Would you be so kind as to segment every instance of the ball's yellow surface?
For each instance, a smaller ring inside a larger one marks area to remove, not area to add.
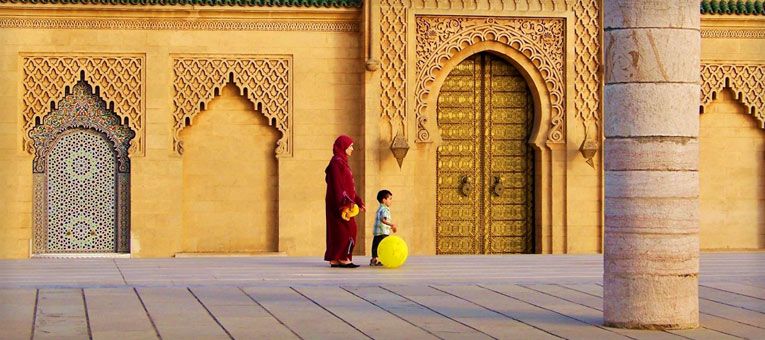
[[[387,268],[396,268],[404,264],[408,255],[408,248],[404,240],[398,236],[392,235],[383,239],[378,246],[378,254],[380,262],[382,262],[383,266]]]

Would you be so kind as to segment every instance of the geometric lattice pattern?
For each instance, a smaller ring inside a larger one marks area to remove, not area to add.
[[[713,101],[716,97],[718,93],[726,87],[730,87],[736,95],[736,98],[747,107],[749,114],[753,115],[760,123],[761,128],[765,128],[765,64],[740,64],[718,63],[701,63],[701,104],[702,108]]]
[[[396,134],[400,125],[402,134],[406,137],[407,131],[406,96],[407,92],[406,81],[407,74],[406,70],[407,60],[406,46],[407,38],[407,0],[384,0],[381,5],[381,12],[382,16],[380,21],[381,37],[381,102],[382,111],[381,118],[386,119],[392,124],[392,136]]]
[[[183,154],[183,142],[180,136],[182,130],[193,122],[194,116],[204,109],[220,90],[231,80],[239,89],[242,95],[252,102],[257,110],[267,117],[271,125],[275,127],[282,133],[282,137],[277,141],[276,156],[288,156],[292,155],[291,136],[291,57],[236,56],[208,56],[178,57],[174,58],[174,118],[175,122],[174,133],[174,148],[179,154]]]
[[[106,108],[106,103],[96,95],[86,82],[81,80],[75,84],[57,104],[57,108],[45,115],[29,134],[34,146],[35,156],[33,163],[33,253],[62,252],[129,252],[130,202],[130,161],[127,150],[134,133],[113,111]]]
[[[415,94],[416,101],[417,141],[424,142],[431,140],[426,124],[429,118],[425,112],[427,99],[431,91],[430,85],[448,60],[458,52],[480,41],[495,41],[510,46],[526,55],[544,77],[551,104],[551,115],[548,142],[555,143],[565,142],[565,123],[566,101],[564,70],[565,63],[565,20],[560,18],[514,18],[494,17],[486,18],[435,16],[417,16],[416,48],[417,60],[417,78]]]
[[[128,152],[142,154],[144,149],[143,89],[143,73],[144,57],[135,55],[109,56],[81,56],[75,55],[47,56],[23,56],[23,66],[24,82],[22,121],[24,127],[23,146],[26,151],[35,154],[34,145],[27,135],[50,110],[51,106],[56,107],[65,94],[65,89],[73,87],[81,78],[81,74],[84,73],[84,80],[92,86],[93,93],[98,92],[100,96],[122,120],[126,121],[135,134]]]
[[[73,86],[68,94],[57,103],[57,108],[43,117],[28,133],[35,157],[33,163],[33,172],[42,173],[46,171],[46,163],[49,158],[48,154],[58,136],[71,129],[81,127],[93,129],[102,133],[112,144],[117,156],[118,166],[118,172],[129,173],[129,164],[128,149],[130,141],[136,134],[127,126],[122,124],[121,119],[106,107],[106,103],[93,93],[92,87],[83,81],[79,81]]]
[[[574,25],[575,37],[574,50],[575,54],[574,69],[575,78],[574,83],[574,111],[577,118],[581,120],[585,128],[585,140],[597,140],[599,131],[598,127],[600,120],[599,110],[600,86],[600,78],[597,71],[600,66],[600,36],[601,28],[599,16],[600,10],[598,0],[577,0],[574,6],[575,21]]]
[[[76,129],[59,138],[48,156],[48,200],[47,204],[48,214],[48,252],[116,252],[116,159],[109,141],[92,130]]]

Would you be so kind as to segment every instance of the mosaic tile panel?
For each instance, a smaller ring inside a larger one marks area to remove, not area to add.
[[[48,197],[48,250],[55,252],[87,251],[110,252],[116,251],[116,159],[115,154],[108,141],[94,130],[74,129],[59,138],[48,157],[48,181],[47,185]]]

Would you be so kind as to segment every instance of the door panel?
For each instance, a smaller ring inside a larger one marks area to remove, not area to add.
[[[438,121],[444,143],[438,149],[437,240],[437,253],[442,254],[521,253],[533,252],[533,153],[528,143],[533,122],[532,101],[525,80],[510,64],[489,54],[477,54],[460,63],[449,75],[442,86],[438,101]]]
[[[533,252],[533,152],[528,143],[533,125],[533,110],[531,106],[530,94],[524,78],[508,63],[498,58],[487,56],[486,61],[488,78],[485,93],[490,99],[484,109],[484,116],[490,131],[489,136],[485,143],[489,144],[492,152],[485,155],[485,162],[490,164],[487,168],[488,177],[491,181],[486,194],[487,199],[487,209],[491,211],[487,220],[489,249],[485,252],[496,253],[526,253]],[[502,115],[495,115],[494,111],[502,111]],[[507,112],[514,112],[515,116],[507,116]]]
[[[67,131],[57,140],[48,157],[48,179],[47,186],[48,204],[47,208],[48,224],[48,238],[47,250],[53,252],[115,252],[117,219],[116,202],[116,155],[110,143],[103,135],[93,130],[77,128]]]

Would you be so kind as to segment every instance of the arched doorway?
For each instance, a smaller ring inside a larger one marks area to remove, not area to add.
[[[183,253],[266,253],[278,251],[279,232],[278,213],[278,163],[273,149],[280,137],[279,131],[269,124],[268,118],[243,95],[234,83],[229,83],[222,87],[217,95],[202,112],[195,116],[192,124],[181,132],[184,142],[183,165],[183,233],[181,243]]]
[[[34,236],[33,253],[126,253],[130,251],[129,233],[130,219],[130,164],[128,149],[135,134],[106,104],[86,82],[81,80],[69,89],[56,108],[43,118],[30,132],[36,150],[33,165],[34,207]]]
[[[510,63],[490,53],[482,52],[471,56],[460,63],[451,71],[441,87],[437,107],[438,123],[443,143],[439,146],[437,154],[437,208],[436,253],[441,254],[469,254],[534,253],[534,151],[528,143],[531,136],[534,122],[534,110],[532,96],[525,79]]]

